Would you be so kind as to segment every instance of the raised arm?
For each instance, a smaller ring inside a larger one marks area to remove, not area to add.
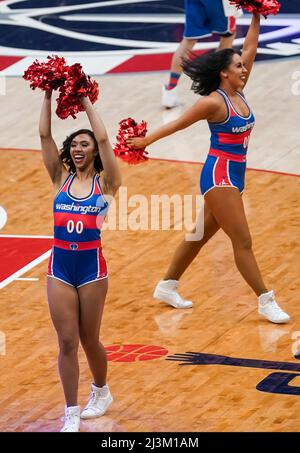
[[[126,140],[126,144],[134,148],[143,148],[160,139],[170,135],[176,132],[184,129],[188,127],[194,123],[200,120],[210,120],[213,116],[220,105],[218,99],[214,97],[209,96],[199,100],[190,108],[186,111],[177,119],[171,122],[164,125],[145,137],[137,138],[129,138]]]
[[[252,68],[255,58],[257,51],[258,43],[260,28],[260,14],[257,13],[253,13],[251,24],[249,28],[245,39],[243,48],[242,53],[242,59],[243,63],[247,70],[246,78],[245,83],[248,81]]]
[[[40,116],[39,129],[43,159],[46,168],[48,172],[53,183],[60,183],[63,171],[67,173],[59,156],[59,152],[51,134],[51,100],[52,92],[45,92],[45,95],[42,107]]]
[[[92,129],[95,135],[96,140],[98,144],[100,157],[104,168],[103,174],[104,190],[106,194],[114,195],[120,186],[121,184],[121,173],[117,161],[107,134],[106,129],[102,120],[94,108],[90,100],[86,97],[80,99],[86,112]]]

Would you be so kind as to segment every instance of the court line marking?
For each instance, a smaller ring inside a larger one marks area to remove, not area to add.
[[[160,158],[152,157],[148,159],[150,160],[154,160],[171,162],[176,163],[183,163],[197,165],[204,165],[204,162],[190,161],[183,160],[179,160],[164,158]],[[293,173],[283,172],[272,170],[263,169],[259,169],[247,167],[247,170],[268,173],[283,175],[291,176],[300,177],[300,174]]]
[[[53,239],[53,236],[49,236],[33,235],[22,235],[4,234],[0,234],[0,238],[4,237],[9,238],[32,238],[49,239]]]
[[[204,165],[204,162],[200,162],[184,160],[178,160],[165,158],[149,157],[149,160],[153,160],[170,162],[177,163],[184,163],[198,165]],[[300,174],[294,173],[283,172],[272,170],[263,169],[259,169],[247,167],[247,172],[248,170],[255,171],[269,173],[283,175],[291,176],[300,177]],[[36,152],[41,152],[41,150],[35,149],[10,148],[0,148],[0,152],[3,151],[16,151],[27,152],[31,151]]]

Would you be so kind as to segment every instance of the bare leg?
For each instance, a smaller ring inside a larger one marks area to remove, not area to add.
[[[185,239],[182,241],[176,250],[168,270],[163,280],[178,280],[188,267],[208,240],[218,231],[219,227],[216,221],[211,212],[205,202],[204,209],[204,234],[202,238],[198,241],[188,241]]]
[[[104,305],[108,287],[108,278],[84,285],[78,288],[78,292],[80,301],[80,340],[86,354],[89,365],[94,379],[94,383],[97,387],[101,387],[106,384],[107,368],[107,361],[106,352],[103,345],[99,340],[99,335]]]
[[[172,73],[176,73],[181,74],[182,72],[181,63],[182,65],[182,58],[184,58],[188,57],[189,52],[193,49],[194,46],[197,42],[197,40],[183,38],[183,39],[180,44],[175,53],[174,53],[172,58],[170,72]]]
[[[193,48],[199,40],[193,39],[189,39],[183,38],[179,46],[173,55],[172,59],[171,64],[170,72],[174,73],[178,73],[178,74],[182,72],[182,68],[181,66],[183,58],[188,58],[189,52],[191,52]],[[219,50],[227,48],[231,48],[234,40],[236,36],[235,34],[228,37],[220,36],[220,42],[219,46],[217,50]]]
[[[58,366],[67,406],[77,406],[78,385],[79,377],[78,351],[79,339],[78,321],[79,317],[79,304],[77,290],[73,287],[53,278],[48,278],[47,284],[47,288],[49,308],[52,320],[58,336],[59,348]]]
[[[236,36],[236,33],[232,35],[227,37],[223,36],[220,37],[220,41],[219,46],[217,50],[220,50],[228,48],[232,48],[233,42]]]
[[[239,192],[236,188],[227,188],[216,188],[209,191],[204,198],[206,202],[218,223],[231,240],[236,264],[239,271],[245,280],[258,296],[268,291],[263,281],[254,255],[252,249],[252,242],[244,209],[242,198]]]

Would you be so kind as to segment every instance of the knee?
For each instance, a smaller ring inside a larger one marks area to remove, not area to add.
[[[71,355],[77,353],[78,347],[78,341],[76,338],[75,340],[73,336],[64,336],[60,338],[59,339],[60,352],[64,355]]]
[[[192,50],[195,45],[198,41],[193,39],[191,39],[183,38],[182,42],[181,43],[181,52],[183,57],[187,56],[188,52]]]
[[[94,349],[99,347],[99,339],[95,337],[80,336],[80,337],[81,344],[86,353],[87,352],[95,350]]]

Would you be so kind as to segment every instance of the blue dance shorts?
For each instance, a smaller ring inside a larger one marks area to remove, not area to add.
[[[215,150],[210,150],[202,170],[200,178],[200,188],[202,195],[205,195],[207,192],[216,187],[235,187],[242,193],[244,189],[245,182],[246,162],[246,156],[242,155],[235,155]]]
[[[106,278],[108,276],[105,258],[103,257],[101,248],[96,248],[85,250],[68,250],[53,246],[51,255],[49,260],[47,276],[51,277],[63,281],[63,282],[76,288],[92,282]]]

